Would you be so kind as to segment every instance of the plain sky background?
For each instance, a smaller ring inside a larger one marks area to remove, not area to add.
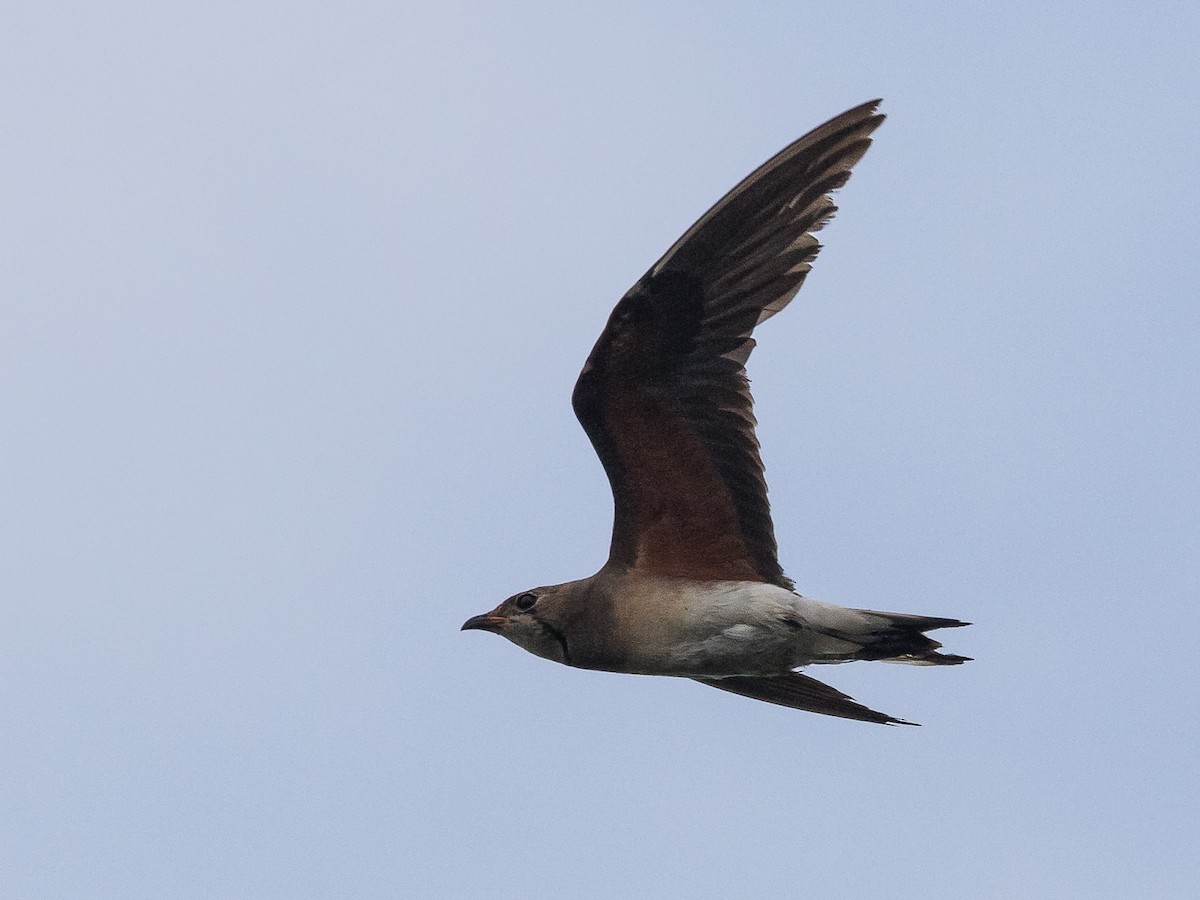
[[[1197,8],[1193,3],[838,4],[68,3],[8,3],[0,18],[0,898],[701,898],[768,897],[1179,898],[1199,884],[1200,329]],[[553,665],[459,624],[524,587],[585,576],[603,563],[611,521],[607,482],[568,406],[576,373],[619,295],[721,194],[787,142],[846,108],[880,95],[889,118],[845,191],[816,268],[795,303],[761,329],[751,368],[782,561],[802,592],[838,603],[967,618],[948,646],[977,660],[954,670],[859,664],[815,672],[865,703],[925,726],[889,728],[803,714],[678,681],[590,673]]]

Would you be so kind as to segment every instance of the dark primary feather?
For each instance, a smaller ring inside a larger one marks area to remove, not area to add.
[[[805,711],[875,723],[913,725],[917,724],[872,710],[832,687],[800,673],[791,673],[779,676],[740,676],[707,679],[697,678],[697,682],[754,699]]]
[[[618,303],[576,383],[572,404],[608,475],[616,507],[609,563],[649,573],[718,580],[758,580],[791,587],[778,562],[745,365],[754,344],[751,334],[757,324],[784,307],[799,289],[820,246],[813,236],[836,211],[829,193],[843,185],[869,145],[871,132],[883,121],[873,101],[846,112],[794,142],[748,176],[693,225]]]

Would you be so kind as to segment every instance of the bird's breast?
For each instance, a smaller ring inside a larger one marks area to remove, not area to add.
[[[794,624],[799,596],[783,588],[759,582],[699,582],[682,579],[644,579],[620,585],[613,595],[613,625],[623,662],[619,670],[633,673],[688,676],[783,673],[804,662],[801,636]]]

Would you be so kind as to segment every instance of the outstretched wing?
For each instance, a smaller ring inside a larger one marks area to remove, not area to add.
[[[882,121],[877,100],[849,110],[796,141],[753,172],[697,221],[618,303],[582,371],[574,391],[573,406],[608,475],[616,506],[609,563],[644,573],[712,580],[755,580],[791,587],[779,564],[745,366],[754,344],[751,334],[757,324],[782,309],[798,291],[820,246],[813,235],[836,211],[829,193],[842,186],[870,144],[870,135]]]
[[[754,699],[788,707],[827,715],[883,724],[918,725],[872,710],[832,687],[800,673],[792,673],[779,676],[740,676],[706,679],[697,677],[698,682]]]

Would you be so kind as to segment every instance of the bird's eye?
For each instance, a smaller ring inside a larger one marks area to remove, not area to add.
[[[520,611],[528,611],[534,606],[537,600],[537,596],[529,591],[518,596],[514,602],[515,607]]]

